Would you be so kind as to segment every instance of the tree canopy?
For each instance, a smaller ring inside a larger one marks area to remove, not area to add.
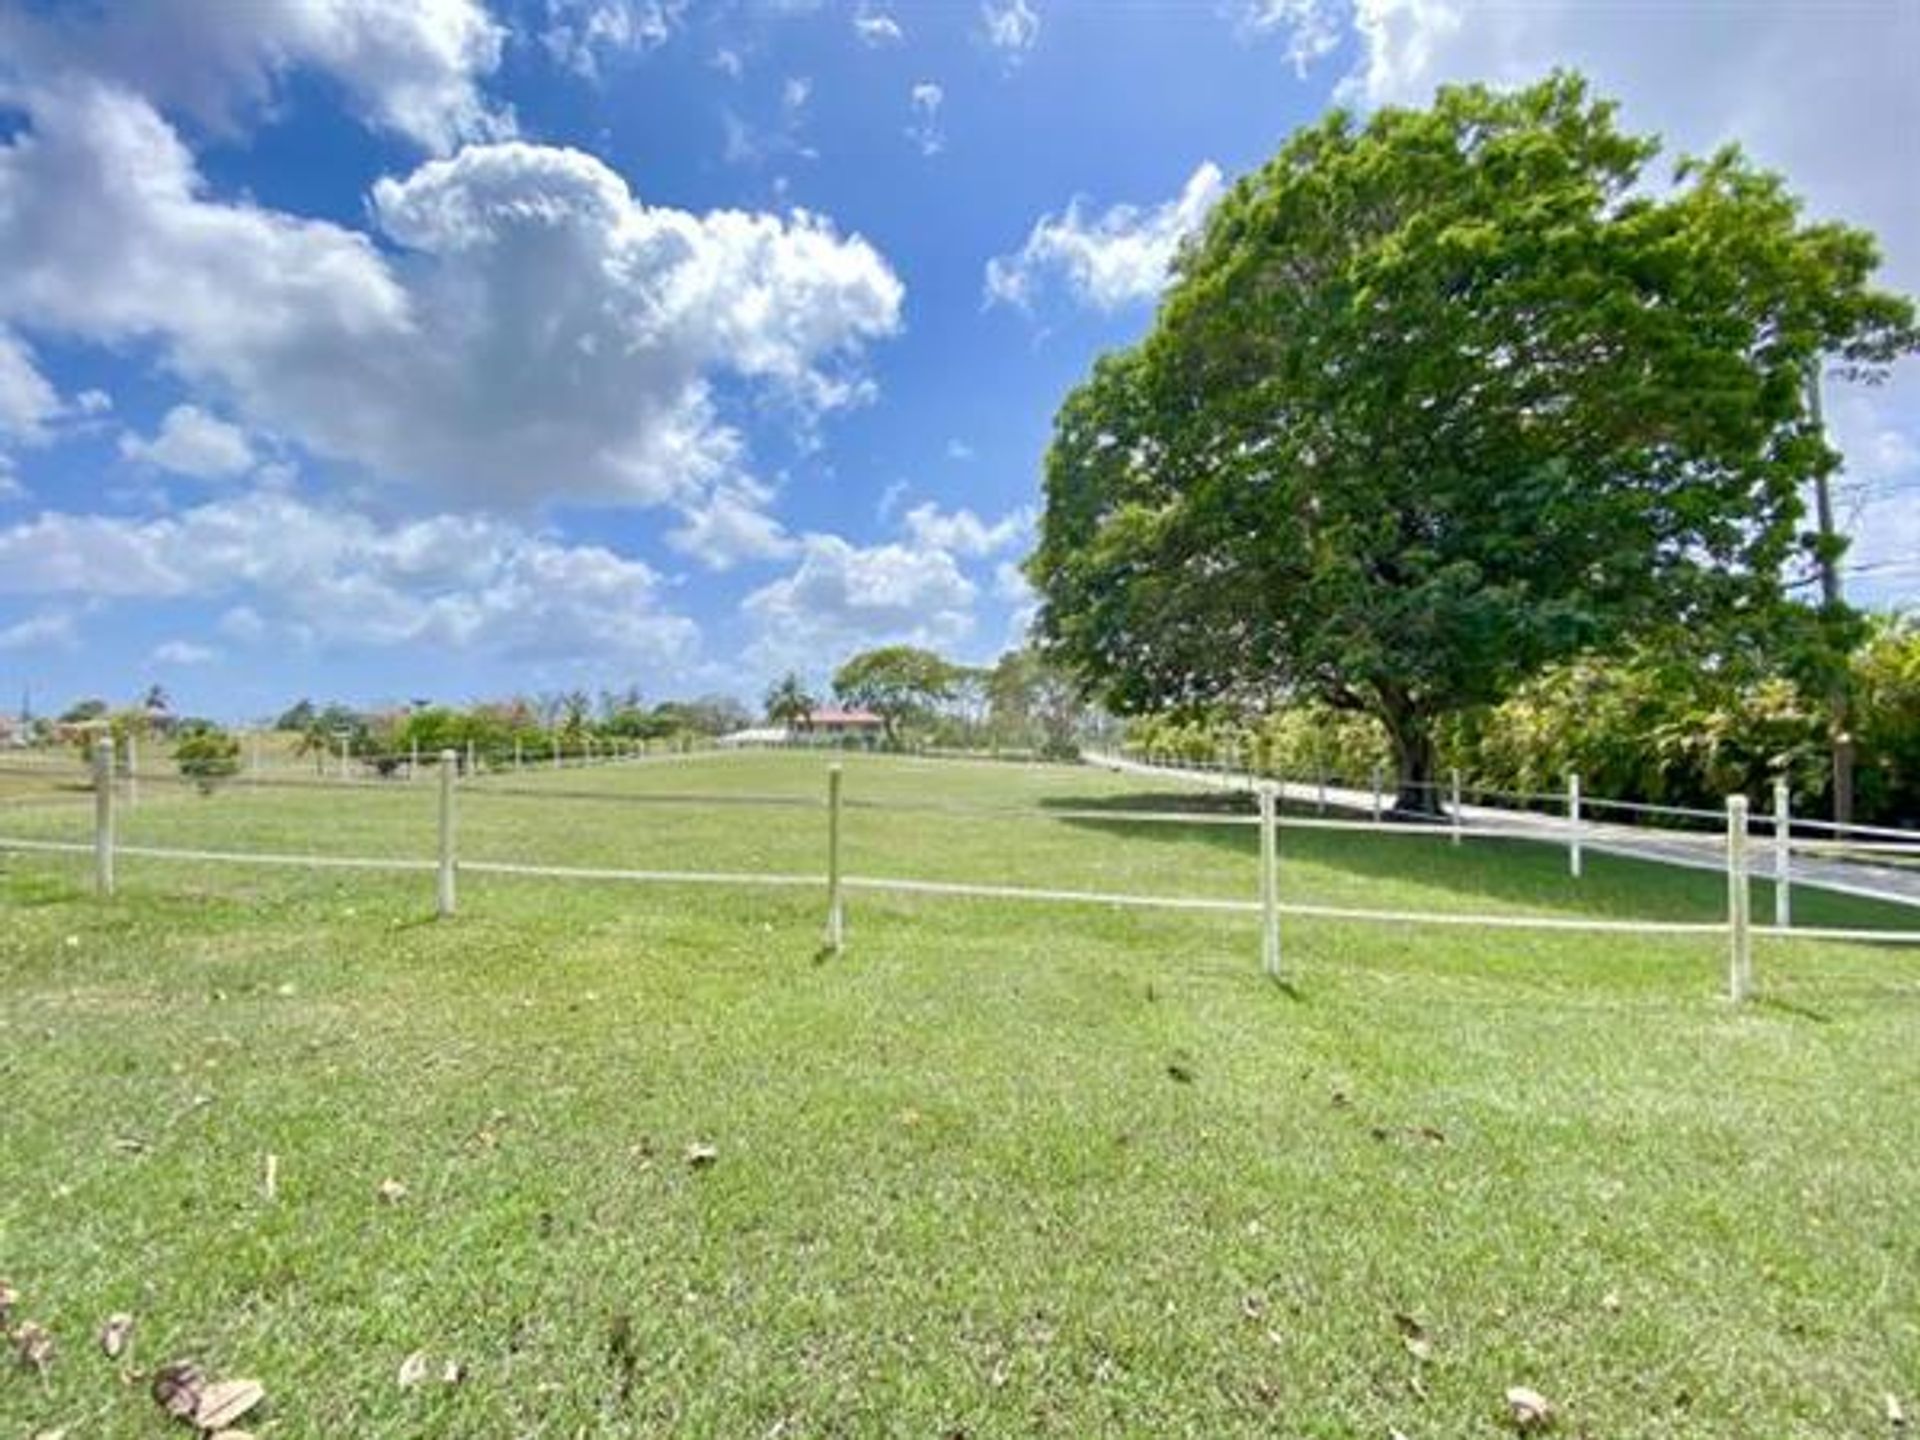
[[[849,658],[833,675],[833,691],[843,703],[860,706],[883,718],[889,740],[897,740],[902,722],[926,713],[952,695],[961,673],[953,663],[930,651],[903,644],[864,651]]]
[[[1403,806],[1430,806],[1433,725],[1444,713],[1497,700],[1546,663],[1676,623],[1695,629],[1763,624],[1783,607],[1782,572],[1815,544],[1802,530],[1801,483],[1839,463],[1808,414],[1805,377],[1822,362],[1869,374],[1915,344],[1911,305],[1872,286],[1879,258],[1871,236],[1839,223],[1807,224],[1786,185],[1730,149],[1656,177],[1657,141],[1624,133],[1579,77],[1561,74],[1517,93],[1448,87],[1429,110],[1383,109],[1362,124],[1339,110],[1295,135],[1269,164],[1236,185],[1187,252],[1147,339],[1102,361],[1060,409],[1046,466],[1046,508],[1029,573],[1040,593],[1043,641],[1119,712],[1227,703],[1255,709],[1291,694],[1378,717],[1395,745]]]

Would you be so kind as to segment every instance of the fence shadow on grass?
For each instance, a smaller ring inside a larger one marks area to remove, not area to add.
[[[1459,897],[1465,910],[1480,908],[1474,901],[1617,920],[1716,922],[1725,916],[1725,878],[1718,870],[1687,868],[1587,849],[1583,877],[1569,876],[1564,842],[1467,836],[1457,847],[1448,837],[1288,828],[1285,820],[1318,818],[1315,806],[1289,802],[1281,810],[1281,882],[1283,902],[1367,904],[1364,897],[1342,896],[1336,902],[1302,870],[1302,864],[1384,883],[1418,882]],[[1108,835],[1200,853],[1258,855],[1257,827],[1128,820],[1124,811],[1212,817],[1255,814],[1253,797],[1242,793],[1172,793],[1162,790],[1091,797],[1080,795],[1041,798],[1042,810],[1063,811],[1062,823]],[[1915,915],[1902,907],[1801,886],[1794,891],[1795,920],[1798,924],[1912,929]],[[1772,884],[1756,875],[1752,910],[1757,918],[1771,916]],[[1366,820],[1368,814],[1328,806],[1327,818]],[[1117,811],[1113,821],[1095,817],[1092,812]]]

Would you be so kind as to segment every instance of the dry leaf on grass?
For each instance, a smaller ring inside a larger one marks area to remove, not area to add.
[[[717,1161],[718,1151],[716,1146],[705,1142],[692,1142],[687,1145],[684,1152],[685,1163],[692,1168],[697,1169],[709,1167]]]
[[[1393,1317],[1402,1339],[1403,1345],[1414,1359],[1424,1363],[1432,1358],[1432,1345],[1425,1329],[1414,1317],[1405,1313],[1396,1312]]]
[[[1887,1423],[1896,1434],[1904,1434],[1908,1425],[1907,1417],[1899,1399],[1895,1394],[1888,1392],[1884,1398],[1884,1406]]]
[[[11,1333],[19,1365],[32,1369],[44,1376],[52,1361],[56,1348],[53,1336],[44,1326],[29,1320],[20,1323]]]
[[[116,1313],[108,1318],[99,1333],[99,1341],[102,1352],[108,1359],[118,1359],[124,1352],[131,1338],[135,1323],[133,1315],[123,1313]]]
[[[411,1388],[423,1382],[426,1377],[428,1361],[425,1351],[415,1351],[408,1355],[401,1364],[397,1373],[397,1384],[402,1388]]]
[[[1513,1423],[1521,1431],[1537,1431],[1546,1429],[1553,1423],[1554,1407],[1543,1395],[1533,1389],[1521,1386],[1507,1389],[1506,1400]]]
[[[155,1374],[151,1383],[150,1392],[156,1404],[173,1419],[190,1420],[199,1408],[205,1378],[199,1367],[190,1360],[163,1365]]]
[[[397,1204],[405,1198],[408,1192],[405,1183],[393,1178],[388,1178],[383,1180],[377,1188],[377,1194],[380,1200],[388,1204]]]
[[[202,1389],[198,1405],[193,1413],[193,1423],[203,1431],[218,1431],[227,1429],[257,1406],[265,1398],[264,1388],[256,1381],[243,1379],[218,1382]]]

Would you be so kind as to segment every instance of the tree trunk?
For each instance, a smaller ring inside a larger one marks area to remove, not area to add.
[[[1394,748],[1397,777],[1393,814],[1407,817],[1430,818],[1444,812],[1440,794],[1434,782],[1435,756],[1431,717],[1407,705],[1385,706],[1381,718]]]

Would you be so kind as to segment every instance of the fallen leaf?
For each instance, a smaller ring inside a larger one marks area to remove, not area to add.
[[[183,1420],[191,1419],[199,1407],[204,1381],[203,1372],[191,1360],[163,1365],[155,1374],[151,1383],[150,1392],[155,1402],[168,1416]]]
[[[255,1440],[251,1432],[235,1429],[223,1429],[208,1436],[205,1440]]]
[[[388,1178],[383,1180],[377,1188],[378,1199],[388,1204],[397,1204],[405,1198],[408,1192],[405,1183],[393,1178]]]
[[[1349,1098],[1344,1091],[1336,1090],[1331,1093],[1330,1102],[1335,1108],[1343,1108],[1349,1105]]]
[[[264,1158],[263,1191],[267,1201],[273,1201],[277,1198],[278,1158],[277,1154],[267,1153]]]
[[[219,1382],[205,1387],[193,1415],[193,1423],[203,1431],[217,1431],[226,1429],[253,1409],[265,1398],[264,1388],[256,1381],[243,1379]]]
[[[1884,1398],[1885,1413],[1888,1424],[1896,1432],[1903,1433],[1907,1428],[1907,1418],[1899,1398],[1889,1391]]]
[[[1419,1138],[1435,1145],[1446,1145],[1446,1137],[1443,1131],[1431,1125],[1424,1125],[1416,1128],[1415,1135]]]
[[[1166,1070],[1169,1077],[1177,1083],[1188,1084],[1194,1083],[1195,1074],[1191,1068],[1179,1062],[1172,1062],[1167,1065]]]
[[[463,1382],[466,1374],[464,1366],[460,1362],[450,1359],[443,1362],[441,1373],[441,1380],[444,1385],[457,1385]]]
[[[1505,1398],[1515,1427],[1523,1431],[1542,1430],[1553,1424],[1554,1408],[1548,1400],[1538,1392],[1527,1387],[1512,1387],[1507,1390]]]
[[[423,1382],[427,1374],[428,1361],[426,1353],[420,1349],[407,1356],[400,1365],[397,1375],[397,1384],[402,1388],[411,1388]]]
[[[1257,1293],[1249,1293],[1243,1296],[1241,1304],[1241,1310],[1243,1317],[1250,1321],[1259,1320],[1265,1311],[1265,1299]]]
[[[1413,1316],[1397,1311],[1393,1317],[1405,1347],[1415,1360],[1424,1363],[1432,1358],[1432,1345],[1425,1329]]]
[[[33,1321],[22,1321],[11,1333],[18,1362],[23,1367],[32,1369],[44,1376],[52,1361],[56,1348],[53,1336],[45,1327]]]
[[[685,1162],[691,1167],[697,1169],[709,1167],[718,1160],[718,1148],[708,1142],[690,1142],[685,1148],[684,1155]]]
[[[104,1355],[110,1359],[118,1359],[124,1351],[131,1337],[135,1323],[133,1315],[123,1313],[116,1313],[108,1318],[100,1331],[99,1342]]]
[[[1603,1310],[1609,1313],[1617,1313],[1622,1307],[1622,1299],[1616,1291],[1609,1291],[1602,1298],[1600,1303]]]

